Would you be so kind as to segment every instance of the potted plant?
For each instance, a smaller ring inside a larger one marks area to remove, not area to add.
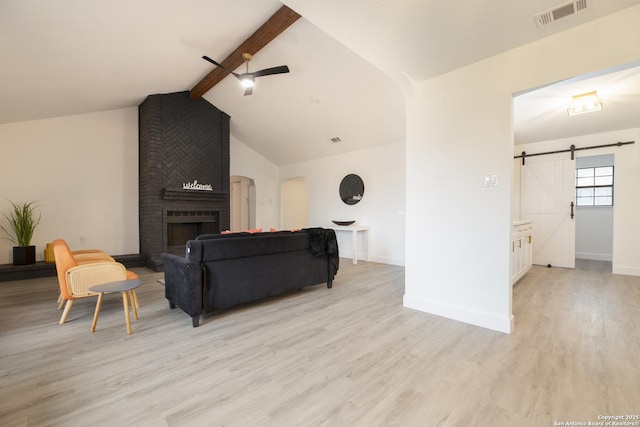
[[[4,238],[14,243],[13,252],[13,265],[23,265],[35,263],[35,246],[31,246],[31,241],[35,228],[39,223],[42,215],[36,211],[37,207],[34,202],[15,203],[11,201],[13,209],[9,214],[3,214],[9,223],[8,228],[0,224],[0,228],[9,236]]]

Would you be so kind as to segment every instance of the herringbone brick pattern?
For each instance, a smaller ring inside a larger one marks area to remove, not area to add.
[[[139,147],[140,251],[148,260],[147,264],[156,270],[161,269],[160,254],[166,250],[166,211],[184,210],[220,211],[219,229],[229,229],[229,116],[203,99],[191,100],[187,91],[169,94],[151,95],[139,106]],[[191,191],[185,192],[185,197],[180,197],[183,183],[196,181],[202,184],[211,184],[215,193]],[[171,196],[165,197],[165,192]]]

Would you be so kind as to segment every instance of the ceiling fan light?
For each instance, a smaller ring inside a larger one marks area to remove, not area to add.
[[[245,88],[254,87],[255,83],[254,78],[250,77],[242,77],[240,80],[243,87]]]
[[[573,100],[567,109],[568,116],[572,116],[590,112],[598,111],[602,110],[603,106],[602,100],[597,96],[597,91],[590,92],[573,96]]]

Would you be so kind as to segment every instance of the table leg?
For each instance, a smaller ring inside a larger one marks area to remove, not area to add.
[[[131,334],[131,325],[129,313],[129,303],[128,292],[123,290],[122,294],[123,302],[125,317],[126,326],[127,330],[127,334]]]
[[[131,290],[133,297],[133,298],[135,305],[136,309],[139,308],[140,308],[139,302],[137,296],[137,292],[136,294],[135,289],[133,289]]]
[[[130,299],[132,310],[135,320],[139,320],[137,310],[137,298],[135,292],[135,290],[131,290],[130,293]]]
[[[367,255],[366,261],[370,262],[370,232],[371,231],[367,230],[362,233],[365,235],[366,235],[367,241]]]
[[[95,331],[97,324],[99,314],[101,307],[102,300],[104,295],[104,293],[100,292],[102,293],[99,293],[97,301],[93,319],[91,330],[92,334]]]
[[[357,230],[354,229],[352,232],[353,248],[353,264],[357,264],[358,256],[358,246],[357,242],[358,242],[357,234]]]

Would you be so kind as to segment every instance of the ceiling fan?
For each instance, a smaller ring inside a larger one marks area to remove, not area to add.
[[[286,73],[290,72],[288,66],[284,65],[265,69],[253,72],[249,72],[249,62],[252,58],[252,54],[248,53],[243,53],[242,56],[246,65],[246,72],[241,74],[231,71],[234,76],[240,80],[240,81],[245,88],[244,96],[251,95],[255,84],[255,78],[258,77]],[[205,55],[202,58],[211,63],[227,71],[227,68]]]

